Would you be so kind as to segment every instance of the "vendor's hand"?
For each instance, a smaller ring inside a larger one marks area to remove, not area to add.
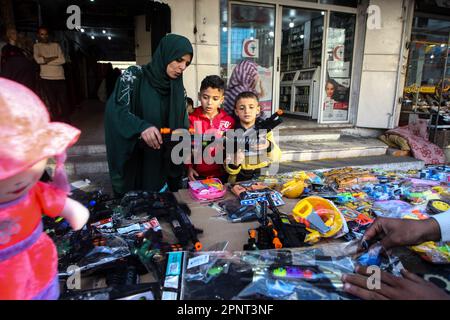
[[[190,182],[191,181],[196,181],[196,177],[200,176],[199,175],[197,171],[191,167],[190,168],[189,166],[187,175]]]
[[[438,241],[441,237],[440,228],[436,220],[433,219],[419,220],[386,218],[380,218],[376,219],[372,225],[366,231],[362,240],[370,242],[377,240],[380,240],[381,244],[386,250],[395,247],[412,245],[416,245],[428,241]]]
[[[153,126],[147,129],[141,133],[141,138],[145,141],[148,146],[154,149],[160,149],[163,142],[161,134],[158,128],[157,128]]]
[[[374,273],[368,273],[366,267],[358,266],[356,269],[357,274],[349,274],[343,275],[342,280],[344,283],[344,291],[365,300],[449,300],[450,296],[446,292],[430,282],[426,281],[418,276],[403,269],[402,272],[403,277],[398,277],[382,271],[380,273],[381,276],[379,289],[369,289],[367,284],[373,281],[368,277],[374,277]]]

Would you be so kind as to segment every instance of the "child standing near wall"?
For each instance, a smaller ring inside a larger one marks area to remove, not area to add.
[[[189,115],[190,127],[197,134],[208,134],[213,135],[217,138],[223,136],[224,132],[234,128],[235,120],[220,108],[224,100],[225,82],[218,76],[212,75],[207,77],[202,81],[199,95],[199,99],[201,103],[201,108],[195,108],[193,113]],[[190,181],[205,179],[211,177],[219,178],[223,182],[227,182],[227,175],[223,167],[222,163],[217,163],[207,164],[212,161],[206,161],[202,158],[202,163],[198,164],[188,164],[188,177]],[[212,159],[216,156],[217,149],[213,148],[209,148],[208,156]]]
[[[257,145],[250,146],[251,151],[256,151],[248,154],[241,150],[237,150],[234,154],[227,153],[227,159],[224,167],[229,175],[228,183],[233,183],[257,178],[261,173],[261,169],[267,167],[273,162],[279,162],[281,158],[281,151],[274,139],[272,130],[266,134],[266,139],[259,140],[264,142]],[[244,132],[253,128],[258,120],[257,118],[260,113],[259,99],[253,92],[242,92],[237,96],[234,111],[239,120],[236,126],[236,130],[242,129]]]

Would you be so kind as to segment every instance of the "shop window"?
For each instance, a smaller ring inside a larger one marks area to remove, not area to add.
[[[341,6],[354,7],[356,8],[358,4],[358,0],[320,0],[321,5],[322,4],[335,5]]]
[[[404,89],[402,111],[399,125],[405,125],[417,118],[422,118],[431,120],[431,124],[436,125],[445,130],[446,126],[450,127],[450,121],[445,121],[448,117],[448,108],[450,105],[450,64],[448,56],[448,51],[450,32],[450,21],[446,20],[432,19],[426,17],[422,14],[418,14],[414,18],[409,49],[409,53],[406,77]]]

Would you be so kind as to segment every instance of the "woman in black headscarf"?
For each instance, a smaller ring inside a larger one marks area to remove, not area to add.
[[[168,183],[171,191],[176,191],[183,171],[182,165],[174,165],[170,159],[170,154],[166,148],[162,148],[162,138],[159,130],[164,127],[173,129],[188,128],[188,123],[182,74],[192,61],[193,55],[193,47],[187,38],[173,34],[168,34],[162,39],[152,58],[152,62],[144,66],[134,66],[129,68],[123,73],[107,103],[105,118],[105,134],[110,175],[114,192],[118,195],[134,190],[159,191],[166,188]],[[139,139],[144,140],[148,147],[140,148],[138,143]]]

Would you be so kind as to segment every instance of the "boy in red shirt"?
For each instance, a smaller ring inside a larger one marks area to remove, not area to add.
[[[207,77],[202,81],[199,96],[201,107],[194,109],[193,113],[189,115],[190,128],[195,130],[195,134],[210,134],[219,137],[223,136],[224,132],[234,128],[235,120],[220,108],[224,100],[225,82],[218,76],[212,75]],[[208,164],[202,157],[202,163],[198,164],[188,164],[188,177],[190,181],[205,179],[211,177],[219,178],[223,182],[227,182],[227,175],[223,167],[223,163],[218,163]],[[210,148],[209,156],[214,158],[216,150],[214,148]]]

